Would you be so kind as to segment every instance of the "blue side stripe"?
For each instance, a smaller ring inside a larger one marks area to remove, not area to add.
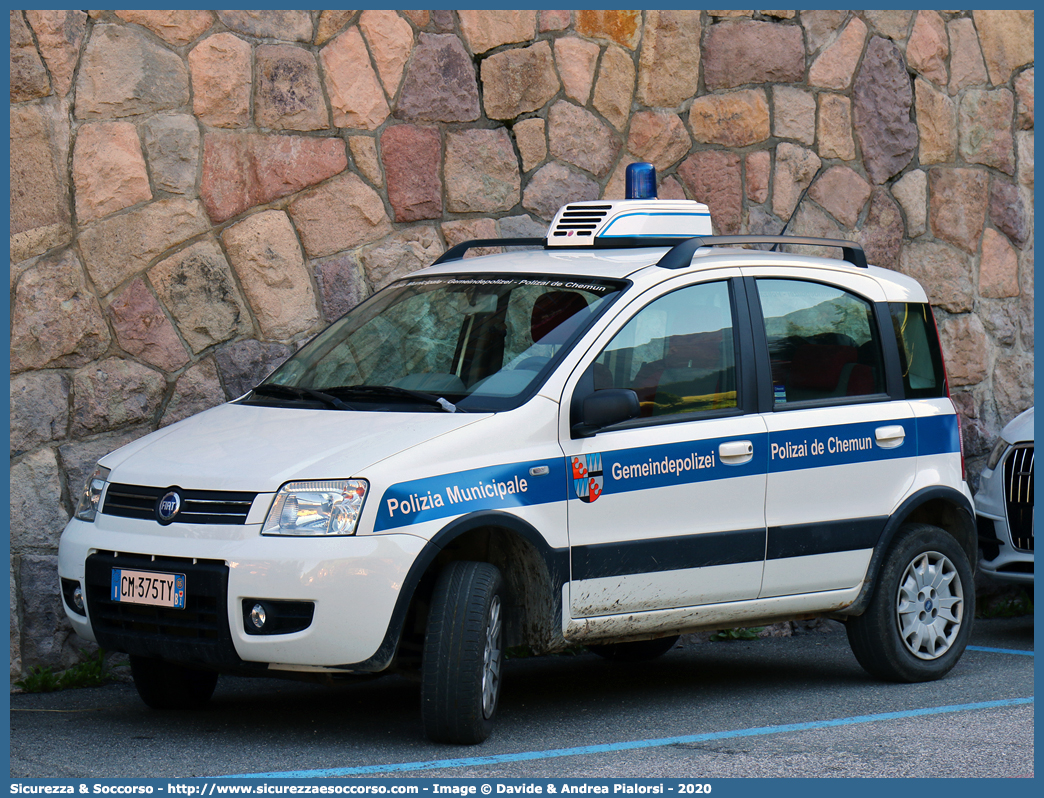
[[[508,754],[352,767],[233,775],[225,778],[304,778],[369,775],[469,767],[646,749],[726,739],[764,736],[840,727],[870,723],[1033,704],[1035,699],[1031,697],[1019,698],[856,716],[845,718],[672,737]]]

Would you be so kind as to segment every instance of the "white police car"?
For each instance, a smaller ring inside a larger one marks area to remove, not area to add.
[[[109,650],[127,652],[140,696],[152,707],[182,707],[207,701],[220,672],[310,678],[419,669],[425,732],[435,740],[473,744],[488,736],[496,713],[505,647],[523,644],[545,653],[581,642],[607,658],[644,659],[667,651],[680,633],[826,615],[845,619],[856,658],[873,675],[901,682],[940,678],[965,649],[974,613],[975,516],[933,318],[922,287],[900,274],[867,265],[861,248],[845,240],[712,236],[706,205],[651,199],[569,204],[557,214],[545,239],[468,242],[368,299],[324,331],[247,395],[135,441],[100,460],[61,539],[59,568],[66,611],[78,633]],[[736,247],[747,243],[801,243],[842,248],[844,260]],[[528,245],[531,249],[462,260],[468,246]],[[656,181],[644,165],[629,174],[629,197]]]

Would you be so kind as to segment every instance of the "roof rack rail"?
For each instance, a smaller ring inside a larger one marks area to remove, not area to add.
[[[678,269],[688,267],[696,250],[706,246],[732,246],[746,244],[785,244],[838,247],[843,250],[843,260],[857,267],[868,268],[865,252],[860,245],[848,240],[798,236],[762,235],[726,235],[724,236],[703,236],[690,238],[676,245],[660,259],[656,265],[670,269]]]
[[[437,265],[462,259],[469,249],[483,247],[510,246],[534,246],[545,247],[547,238],[527,237],[529,238],[510,238],[476,239],[463,242],[452,247],[435,260],[432,265]]]

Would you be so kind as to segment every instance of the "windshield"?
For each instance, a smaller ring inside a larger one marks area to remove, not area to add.
[[[493,411],[514,408],[530,397],[576,339],[615,298],[626,284],[620,281],[539,275],[474,274],[405,279],[378,293],[333,324],[274,372],[246,400],[251,403],[281,405],[303,403],[344,410],[460,411]]]

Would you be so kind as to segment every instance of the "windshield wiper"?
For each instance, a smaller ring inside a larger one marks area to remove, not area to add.
[[[273,383],[258,385],[252,389],[254,394],[297,399],[312,399],[339,410],[353,411],[358,409],[325,392],[308,388],[293,386],[287,386]]]
[[[398,397],[412,399],[429,405],[438,407],[447,412],[457,412],[457,407],[445,398],[422,392],[394,386],[353,385],[328,388],[328,392],[333,392],[363,397],[370,396],[380,396],[392,398]]]

